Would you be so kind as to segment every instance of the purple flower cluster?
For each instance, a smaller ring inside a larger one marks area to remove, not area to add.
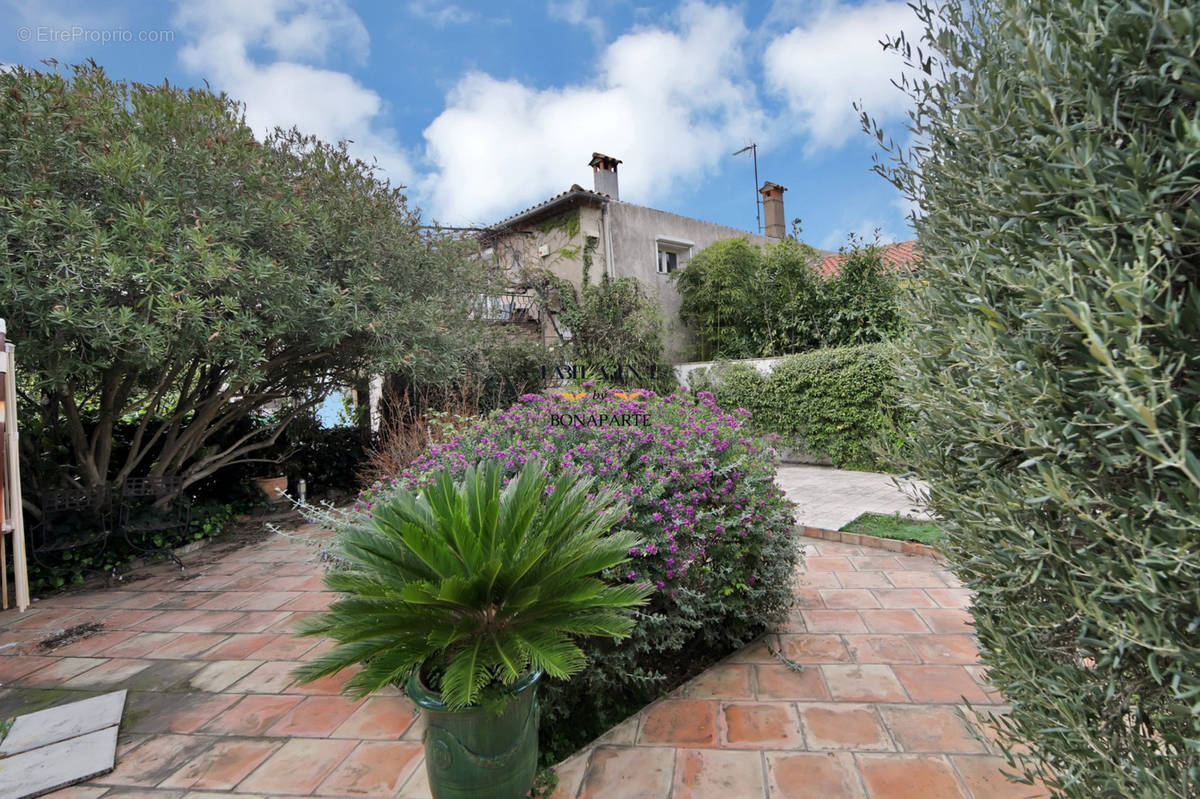
[[[595,477],[630,507],[623,526],[640,532],[644,545],[634,548],[621,576],[627,579],[650,580],[662,590],[684,585],[691,588],[732,590],[755,584],[756,557],[765,539],[787,533],[792,524],[790,508],[774,484],[775,454],[744,428],[746,412],[727,413],[718,408],[709,392],[658,397],[648,391],[633,399],[610,392],[575,401],[537,394],[522,395],[518,404],[494,414],[414,462],[405,473],[376,484],[361,494],[358,508],[367,513],[377,500],[400,487],[411,489],[427,482],[435,472],[446,469],[456,474],[484,458],[502,461],[511,476],[531,459],[547,465],[552,473],[562,471]],[[650,426],[570,427],[549,424],[554,412],[594,415],[649,414]]]

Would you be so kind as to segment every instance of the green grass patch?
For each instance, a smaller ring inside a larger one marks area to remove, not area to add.
[[[944,534],[940,527],[934,522],[915,520],[893,515],[873,513],[868,512],[861,515],[843,527],[842,531],[875,536],[885,538],[913,541],[937,546],[942,541]]]

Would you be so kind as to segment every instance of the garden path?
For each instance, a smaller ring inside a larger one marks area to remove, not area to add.
[[[338,695],[344,677],[298,686],[289,674],[295,665],[320,653],[328,644],[288,635],[297,620],[328,605],[316,547],[276,535],[245,548],[219,544],[185,556],[185,573],[165,563],[144,569],[124,584],[102,590],[76,591],[39,601],[27,613],[0,612],[0,718],[121,688],[129,690],[114,772],[51,795],[60,799],[209,799],[213,797],[290,796],[428,798],[418,724],[410,701],[395,691],[357,702]],[[963,697],[990,713],[1004,710],[983,682],[970,632],[966,593],[936,560],[805,538],[809,557],[795,577],[799,605],[782,629],[744,649],[614,729],[560,767],[559,799],[648,799],[792,797],[1018,797],[1035,791],[1004,782],[994,744],[973,734]],[[45,647],[41,643],[86,623],[103,626],[86,637]],[[318,540],[327,534],[311,526],[300,532]],[[771,654],[774,648],[800,671]]]
[[[776,483],[797,506],[797,524],[804,526],[836,531],[865,512],[888,514],[896,513],[917,518],[927,518],[908,495],[908,491],[924,491],[924,484],[919,481],[900,480],[903,489],[897,486],[895,476],[888,474],[837,469],[825,466],[784,464],[777,469]]]
[[[797,606],[784,626],[709,669],[667,697],[646,708],[558,767],[560,798],[573,799],[1007,799],[1048,796],[1042,789],[1008,782],[1001,772],[1006,762],[973,714],[1005,713],[1002,698],[986,685],[971,632],[967,593],[936,559],[806,538],[806,564],[796,572]]]

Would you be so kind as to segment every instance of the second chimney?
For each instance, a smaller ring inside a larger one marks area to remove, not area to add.
[[[600,153],[593,153],[589,166],[593,167],[594,175],[594,187],[596,192],[607,195],[615,200],[619,200],[619,194],[617,168],[622,161]]]
[[[783,194],[787,188],[768,181],[764,183],[760,191],[762,197],[765,237],[773,239],[783,239],[786,234],[786,227],[784,219]]]

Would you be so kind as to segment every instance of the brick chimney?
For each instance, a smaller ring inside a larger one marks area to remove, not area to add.
[[[768,181],[764,183],[760,191],[762,196],[765,237],[773,239],[781,239],[785,237],[786,231],[783,202],[783,194],[787,188]]]
[[[615,200],[619,200],[618,178],[617,171],[618,165],[623,161],[600,153],[593,153],[589,166],[593,167],[594,175],[594,188],[597,193],[608,195]]]

